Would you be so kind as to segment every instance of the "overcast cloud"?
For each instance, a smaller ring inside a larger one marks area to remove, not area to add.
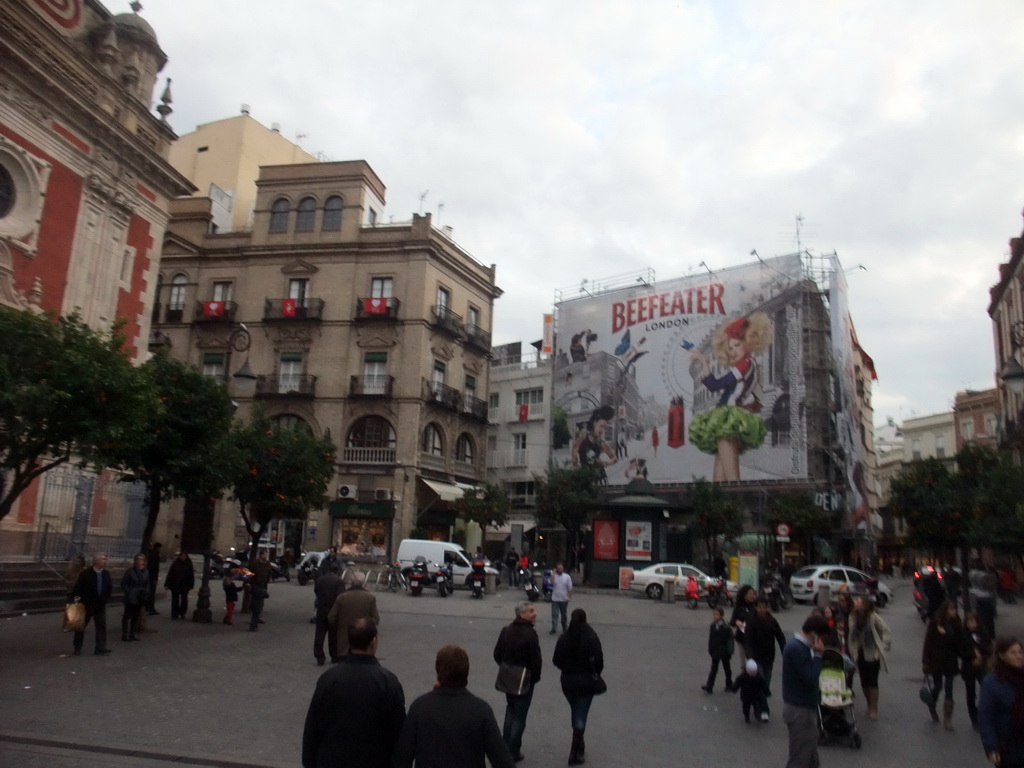
[[[876,361],[875,422],[947,410],[957,389],[993,387],[994,355],[986,302],[1010,237],[1022,231],[1024,135],[1024,19],[1019,0],[974,3],[912,0],[695,2],[577,0],[497,2],[490,0],[388,0],[377,2],[230,0],[147,0],[142,15],[153,25],[170,62],[162,75],[173,77],[173,125],[179,133],[237,114],[243,102],[265,126],[278,121],[285,136],[335,160],[366,159],[388,187],[386,219],[402,220],[423,209],[454,228],[454,238],[481,262],[496,264],[503,297],[495,303],[494,343],[537,340],[557,289],[653,268],[660,280],[690,274],[703,260],[712,270],[797,250],[795,217],[804,216],[801,246],[820,256],[836,251],[849,273],[851,307],[861,344]],[[107,1],[112,12],[127,11],[127,2]]]

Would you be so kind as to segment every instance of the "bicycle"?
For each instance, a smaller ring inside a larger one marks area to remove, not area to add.
[[[390,564],[383,567],[379,573],[377,581],[377,586],[378,590],[388,589],[393,592],[407,588],[407,581],[399,566]]]

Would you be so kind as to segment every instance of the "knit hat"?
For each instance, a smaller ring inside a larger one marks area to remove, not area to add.
[[[758,671],[758,667],[757,662],[752,659],[748,659],[746,662],[745,667],[747,674],[752,675],[756,674]]]

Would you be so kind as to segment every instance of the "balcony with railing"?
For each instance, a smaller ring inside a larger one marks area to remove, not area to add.
[[[256,398],[313,398],[315,394],[315,388],[317,377],[309,374],[269,377],[263,377],[257,380],[255,394]]]
[[[389,398],[393,396],[394,377],[385,375],[368,375],[364,376],[350,376],[349,398]]]
[[[319,321],[323,319],[324,300],[319,298],[309,298],[304,300],[292,299],[268,299],[265,302],[263,318],[264,322],[285,322],[309,320]]]
[[[513,405],[505,417],[508,422],[519,422],[541,420],[545,419],[545,407],[544,403],[534,403],[530,404]]]
[[[505,466],[510,468],[523,467],[527,467],[529,458],[528,453],[528,449],[510,449],[507,453]]]
[[[463,398],[458,390],[443,384],[423,379],[423,398],[430,404],[460,413],[464,410]]]
[[[163,349],[170,348],[172,344],[171,339],[168,335],[156,330],[151,330],[149,335],[148,346],[149,350]]]
[[[475,348],[482,353],[489,356],[491,347],[491,334],[479,326],[470,324],[465,327],[465,331],[467,339],[467,343]]]
[[[510,495],[510,502],[513,507],[536,507],[536,494],[522,494],[520,495]]]
[[[487,402],[466,393],[463,397],[463,413],[482,422],[487,423],[488,407]]]
[[[183,306],[168,305],[164,311],[163,322],[168,323],[180,323],[184,321],[185,309]]]
[[[394,464],[396,459],[396,449],[392,447],[346,447],[341,450],[341,459],[343,463],[368,465]]]
[[[355,310],[354,320],[359,322],[374,321],[392,321],[397,320],[400,306],[400,301],[396,298],[391,297],[385,298],[366,298],[357,298]]]
[[[462,317],[443,306],[432,306],[433,324],[437,327],[445,331],[456,338],[461,338],[464,332],[463,321]]]
[[[235,322],[238,306],[236,302],[230,301],[207,300],[196,302],[193,318],[194,323],[231,323]]]

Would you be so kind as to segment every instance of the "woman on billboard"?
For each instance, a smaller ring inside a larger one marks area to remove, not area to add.
[[[572,464],[574,468],[583,465],[596,466],[600,483],[604,484],[607,478],[605,468],[615,463],[617,459],[614,451],[604,437],[608,424],[614,414],[614,409],[610,406],[600,406],[593,411],[584,430],[577,437],[572,449]]]
[[[694,417],[689,430],[690,439],[701,452],[715,455],[713,481],[736,481],[740,480],[739,457],[743,452],[762,446],[767,432],[766,423],[756,414],[762,409],[757,394],[759,387],[758,366],[754,354],[768,349],[773,341],[774,327],[771,319],[763,312],[758,311],[732,321],[718,328],[712,336],[711,347],[716,360],[727,373],[716,378],[704,353],[697,349],[691,350],[691,360],[701,363],[702,383],[710,392],[720,393],[718,405]]]

